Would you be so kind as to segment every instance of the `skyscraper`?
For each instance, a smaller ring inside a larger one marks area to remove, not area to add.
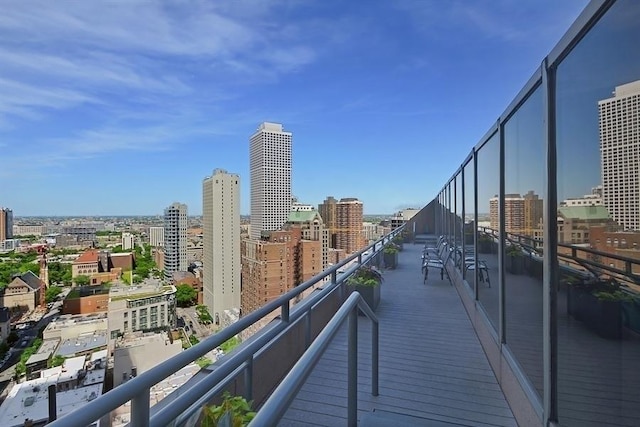
[[[287,221],[291,207],[291,155],[292,133],[284,132],[281,124],[263,122],[250,138],[250,143],[251,219],[250,238],[256,240],[260,239],[262,231],[277,230]]]
[[[231,174],[221,169],[216,169],[211,177],[203,179],[203,229],[204,237],[203,264],[204,268],[203,281],[203,301],[218,324],[223,323],[225,310],[240,309],[240,277],[241,273],[240,236],[240,177],[236,174]]]
[[[165,238],[164,261],[164,272],[165,278],[170,279],[173,273],[179,271],[186,271],[188,266],[187,263],[187,206],[176,202],[164,210],[164,234]]]
[[[600,144],[603,190],[603,202],[614,220],[625,230],[640,230],[640,181],[638,174],[640,167],[640,80],[616,87],[612,98],[605,99],[598,102],[599,108]]]
[[[13,238],[13,213],[11,209],[5,208],[0,208],[0,242]]]
[[[342,198],[336,205],[336,249],[343,249],[348,254],[356,252],[364,247],[363,203],[356,198]]]

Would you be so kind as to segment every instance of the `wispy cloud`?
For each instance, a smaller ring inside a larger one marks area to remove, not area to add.
[[[0,119],[6,121],[8,116],[36,118],[46,110],[63,110],[99,100],[106,106],[120,107],[123,100],[109,97],[125,96],[136,102],[159,96],[168,98],[193,94],[206,97],[211,91],[216,99],[225,89],[220,82],[223,76],[236,76],[235,83],[247,83],[262,79],[273,80],[281,74],[294,72],[314,61],[316,57],[314,50],[298,38],[283,39],[271,19],[263,19],[278,2],[269,7],[260,6],[260,2],[239,2],[234,7],[218,8],[212,2],[195,0],[174,3],[135,0],[126,2],[76,2],[73,7],[63,8],[49,1],[18,3],[0,13],[0,61],[3,65],[0,75]]]

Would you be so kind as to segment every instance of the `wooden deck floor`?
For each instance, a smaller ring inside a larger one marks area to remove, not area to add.
[[[359,420],[374,410],[417,417],[415,425],[516,426],[516,422],[493,373],[456,291],[447,281],[441,281],[439,271],[431,269],[427,285],[423,284],[420,258],[422,245],[405,244],[405,248],[399,255],[398,269],[384,271],[385,281],[382,286],[382,300],[377,312],[380,322],[380,394],[376,397],[370,395],[370,322],[362,316],[359,320],[358,402]],[[346,424],[347,408],[347,347],[346,326],[338,335],[279,424],[283,426],[340,426]]]

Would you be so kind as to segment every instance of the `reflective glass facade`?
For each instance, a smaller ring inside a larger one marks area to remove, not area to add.
[[[565,426],[640,426],[640,51],[636,48],[640,37],[640,1],[592,1],[557,47],[553,50],[498,121],[481,140],[437,196],[436,228],[448,239],[448,248],[459,255],[450,257],[449,273],[464,299],[476,326],[490,331],[483,343],[498,377],[502,377],[505,363],[540,422],[556,421]],[[518,400],[510,400],[517,412]]]

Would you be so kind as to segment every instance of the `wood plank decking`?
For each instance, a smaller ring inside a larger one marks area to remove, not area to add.
[[[402,414],[420,422],[415,425],[513,426],[517,424],[498,384],[456,291],[446,280],[440,280],[440,271],[431,268],[427,285],[423,284],[421,266],[422,245],[405,244],[396,270],[384,270],[385,281],[382,285],[382,300],[377,312],[380,322],[380,394],[376,397],[370,395],[371,365],[370,322],[364,317],[359,318],[358,401],[359,420],[375,411]],[[347,408],[347,338],[345,325],[319,363],[279,424],[283,426],[340,426],[346,424]]]

